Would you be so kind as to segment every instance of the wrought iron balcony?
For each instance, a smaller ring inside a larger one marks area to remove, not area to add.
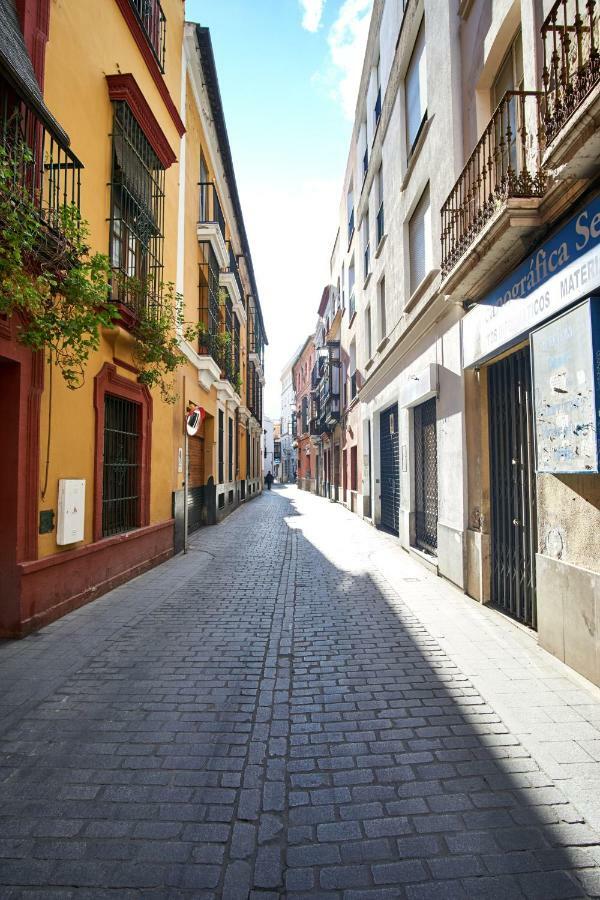
[[[231,241],[226,242],[228,253],[228,262],[227,267],[223,270],[224,274],[229,274],[233,275],[240,293],[240,296],[242,303],[244,298],[244,293],[237,260]]]
[[[225,241],[225,221],[218,195],[214,182],[201,182],[199,185],[200,190],[199,201],[199,224],[213,224],[217,225],[220,231],[223,241]]]
[[[544,95],[545,99],[544,120],[545,135],[548,143],[552,141],[568,120],[600,81],[600,25],[597,8],[600,4],[593,0],[556,0],[541,28],[544,55],[543,72]]]
[[[28,102],[18,96],[5,80],[0,79],[0,124],[1,128],[0,157],[4,171],[4,189],[17,212],[21,205],[33,209],[43,227],[40,244],[36,248],[37,255],[49,262],[69,251],[66,229],[67,219],[76,220],[79,214],[82,164],[63,141],[57,137]]]
[[[542,197],[545,190],[545,177],[541,166],[542,112],[542,95],[536,92],[512,91],[506,93],[494,113],[450,194],[442,208],[442,274],[445,278],[492,217],[510,198],[529,198]]]
[[[166,42],[166,18],[159,0],[130,0],[130,3],[141,26],[160,69],[164,74],[164,69]]]

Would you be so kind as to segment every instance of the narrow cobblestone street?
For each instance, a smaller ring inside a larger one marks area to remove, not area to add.
[[[600,896],[600,695],[538,648],[531,635],[470,600],[414,562],[395,542],[338,506],[290,487],[278,488],[238,510],[221,525],[195,534],[189,555],[176,558],[23,641],[0,645],[2,734],[0,764],[0,898],[134,897],[313,898],[556,898]]]

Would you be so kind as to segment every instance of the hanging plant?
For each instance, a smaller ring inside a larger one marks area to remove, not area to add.
[[[54,211],[51,223],[46,221],[36,205],[34,192],[19,180],[19,173],[31,168],[32,158],[29,148],[22,142],[9,147],[0,147],[0,313],[8,317],[17,316],[19,341],[33,350],[49,349],[69,388],[74,389],[83,383],[86,364],[91,352],[99,347],[99,327],[110,326],[116,315],[116,308],[108,300],[109,261],[105,255],[91,252],[88,242],[88,229],[75,205],[65,205]]]

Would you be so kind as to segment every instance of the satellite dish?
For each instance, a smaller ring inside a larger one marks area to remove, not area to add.
[[[206,414],[205,410],[201,407],[196,407],[186,415],[186,428],[188,436],[195,436],[200,428],[205,418]]]

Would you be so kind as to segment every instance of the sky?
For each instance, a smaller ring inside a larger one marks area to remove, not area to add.
[[[276,419],[280,414],[280,371],[315,327],[321,294],[329,279],[329,261],[336,234],[339,208],[372,0],[186,0],[186,19],[210,28],[235,171],[269,344],[265,357],[265,414]]]

